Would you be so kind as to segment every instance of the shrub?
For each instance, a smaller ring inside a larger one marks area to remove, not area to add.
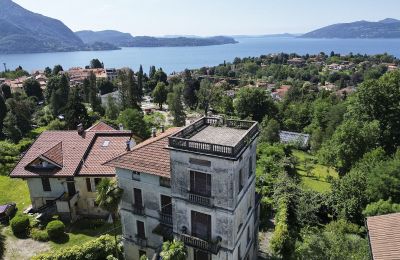
[[[34,229],[32,229],[30,235],[30,237],[34,240],[38,241],[45,242],[49,240],[49,236],[46,230]]]
[[[53,252],[41,254],[33,257],[32,260],[54,260],[77,259],[87,259],[98,260],[109,259],[109,256],[115,254],[115,242],[113,237],[109,235],[103,235],[96,239],[85,243],[82,245],[76,245],[72,247],[63,249]],[[119,255],[121,255],[121,251],[119,251]]]
[[[12,230],[14,235],[18,236],[22,235],[26,235],[29,228],[29,224],[30,224],[28,216],[24,215],[18,215],[13,218],[10,223],[11,227]]]
[[[62,237],[63,237],[65,230],[65,226],[62,221],[57,220],[53,220],[47,224],[46,228],[48,235],[51,240],[56,240],[61,238]]]

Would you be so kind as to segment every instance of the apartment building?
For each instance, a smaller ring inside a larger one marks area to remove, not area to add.
[[[256,259],[258,250],[259,198],[255,192],[256,139],[258,134],[258,126],[257,122],[234,120],[224,120],[216,118],[203,118],[182,129],[170,129],[138,145],[132,150],[108,162],[107,165],[115,167],[118,181],[124,192],[121,204],[121,213],[125,255],[126,259],[138,259],[144,254],[150,259],[159,253],[163,242],[175,238],[184,242],[188,251],[188,259],[194,260],[223,259]]]

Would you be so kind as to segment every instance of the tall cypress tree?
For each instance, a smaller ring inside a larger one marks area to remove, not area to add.
[[[70,94],[69,98],[68,103],[65,110],[66,110],[65,117],[68,129],[76,129],[77,125],[81,123],[85,126],[89,126],[89,119],[86,108],[85,107],[82,103],[82,99],[79,94],[79,91],[75,88]]]
[[[99,112],[102,113],[101,101],[98,96],[98,91],[96,81],[96,77],[94,73],[92,71],[89,75],[89,100],[93,111]]]
[[[137,77],[138,89],[141,90],[142,94],[143,92],[143,69],[141,64],[138,72],[137,75]]]

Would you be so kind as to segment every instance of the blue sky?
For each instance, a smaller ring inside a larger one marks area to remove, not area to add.
[[[368,20],[375,21],[389,17],[400,19],[400,0],[394,0],[242,0],[106,0],[40,0],[36,1],[28,0],[14,0],[15,2],[32,11],[61,20],[74,31],[86,29],[96,30],[113,29],[137,35],[218,35],[256,34],[291,33],[303,33],[329,24],[341,22],[349,22],[357,20]]]

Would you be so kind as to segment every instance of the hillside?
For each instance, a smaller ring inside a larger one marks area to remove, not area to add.
[[[360,21],[349,23],[344,23],[336,24],[328,26],[312,31],[301,36],[303,38],[400,38],[400,21],[392,18],[388,18],[377,22]]]
[[[86,30],[84,31],[79,31],[74,34],[81,38],[84,43],[90,44],[94,42],[103,42],[112,44],[116,45],[120,47],[171,47],[194,46],[200,46],[217,45],[237,43],[233,38],[224,36],[206,37],[162,37],[140,36],[136,36],[134,37],[130,34],[112,30],[98,31],[98,32]]]
[[[88,46],[65,25],[61,21],[38,14],[27,10],[10,0],[0,0],[0,53],[22,53],[45,52],[68,51],[99,49],[115,49],[115,46],[105,45]]]

